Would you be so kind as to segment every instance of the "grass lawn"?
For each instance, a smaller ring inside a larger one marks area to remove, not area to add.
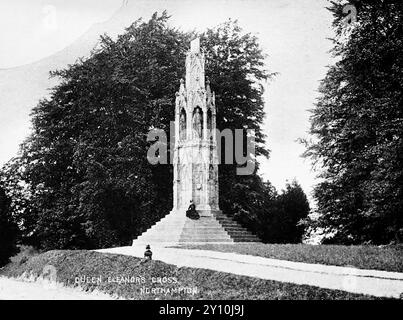
[[[183,267],[180,268],[160,261],[152,261],[142,262],[139,258],[121,255],[101,253],[83,250],[67,251],[57,250],[43,253],[24,258],[15,259],[9,264],[0,270],[0,276],[15,277],[39,277],[43,274],[44,266],[53,265],[57,271],[57,281],[67,286],[75,287],[79,286],[86,291],[90,292],[96,289],[102,292],[126,299],[178,299],[182,300],[193,299],[218,299],[227,300],[246,299],[250,300],[297,299],[375,299],[375,297],[349,293],[343,291],[324,289],[310,286],[271,281],[209,270]],[[191,293],[179,288],[198,288]],[[87,277],[80,285],[76,283],[77,278],[83,280]],[[142,288],[148,288],[148,294],[146,289],[142,293]],[[159,277],[163,283],[156,281]]]
[[[350,266],[363,269],[373,269],[399,272],[403,272],[403,246],[385,246],[381,247],[368,245],[362,246],[324,245],[288,244],[271,244],[255,243],[251,244],[245,243],[233,244],[214,244],[192,245],[183,245],[179,248],[212,250],[222,252],[231,252],[258,256],[276,259],[293,261],[297,262],[314,263],[329,265],[346,266]]]

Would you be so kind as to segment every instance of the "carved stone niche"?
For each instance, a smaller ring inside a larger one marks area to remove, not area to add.
[[[179,122],[179,136],[180,140],[186,140],[186,111],[182,108],[180,113]]]
[[[200,38],[195,38],[195,39],[191,41],[190,46],[190,51],[193,53],[199,53],[200,51]]]
[[[202,137],[203,125],[203,112],[200,107],[196,107],[194,110],[193,115],[193,138],[199,139]]]

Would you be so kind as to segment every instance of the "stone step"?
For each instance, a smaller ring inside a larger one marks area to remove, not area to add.
[[[230,237],[234,239],[250,239],[256,241],[261,242],[259,238],[255,235],[251,234],[233,234],[229,233]]]
[[[222,226],[216,225],[210,225],[196,226],[186,225],[186,224],[182,226],[174,225],[166,225],[159,227],[151,228],[154,230],[162,231],[167,230],[178,230],[176,229],[185,230],[211,230],[216,232],[220,232],[220,230],[226,231],[224,230],[226,229]],[[233,230],[236,231],[247,231],[245,230]]]
[[[239,236],[252,237],[256,237],[257,239],[257,236],[252,233],[248,231],[227,231],[227,233],[231,236]]]
[[[198,229],[205,230],[210,229],[220,231],[218,230],[222,230],[226,229],[224,227],[217,224],[218,225],[211,225],[213,224],[208,225],[194,226],[184,224],[186,225],[166,225],[153,228],[151,229],[158,230],[166,230],[168,229],[175,230],[179,228],[180,229]],[[241,231],[246,231],[248,230],[236,229],[230,229],[228,230]]]
[[[153,228],[158,227],[162,225],[165,225],[173,227],[181,225],[185,226],[198,227],[205,227],[214,226],[222,228],[223,226],[217,221],[202,222],[202,220],[200,223],[196,222],[196,223],[189,221],[185,221],[187,222],[174,223],[168,222],[153,226]]]
[[[231,237],[230,236],[225,234],[221,235],[205,234],[182,234],[180,237],[180,239],[191,238],[195,238],[212,239],[231,239]]]
[[[181,233],[181,237],[200,237],[213,238],[220,237],[229,238],[233,238],[229,234],[225,232],[219,233],[214,233],[196,232],[191,233],[189,232],[183,232],[185,233]]]
[[[218,236],[215,234],[183,234],[178,238],[181,240],[185,240],[200,241],[200,242],[209,240],[210,241],[218,242],[221,241],[232,240],[235,242],[260,242],[260,239],[255,236],[235,235],[222,236]],[[154,235],[150,235],[136,238],[135,240],[143,239],[145,241],[156,241],[162,239],[172,240],[173,241],[179,239],[176,237],[169,237],[169,235],[156,234]]]
[[[247,228],[240,226],[242,225],[236,224],[238,225],[221,225],[224,227],[229,230],[244,230],[250,232]]]
[[[147,232],[147,233],[154,234],[165,235],[169,235],[170,233],[183,234],[196,234],[194,233],[201,234],[208,234],[212,235],[217,234],[229,234],[225,229],[221,229],[203,228],[181,228],[179,229],[167,229],[161,230],[153,229]],[[236,234],[240,234],[238,235],[247,234],[245,233],[233,233]]]
[[[236,237],[252,237],[257,238],[257,236],[251,233],[243,232],[245,233],[227,233],[231,236]]]
[[[253,237],[257,237],[257,236],[250,232],[246,231],[242,232],[226,232],[229,234],[234,236],[238,236]]]
[[[232,240],[235,242],[257,242],[261,243],[260,239],[259,238],[253,239],[245,238],[247,239],[239,238],[239,239],[237,238]]]
[[[239,226],[241,225],[237,222],[233,220],[232,221],[226,220],[221,220],[217,219],[218,222],[223,225],[234,226]]]
[[[220,230],[214,229],[209,229],[205,228],[205,229],[194,228],[192,229],[182,229],[182,230],[181,234],[183,235],[187,234],[192,235],[209,235],[211,236],[218,235],[216,236],[221,235],[229,236],[229,234],[223,229],[218,229]]]
[[[179,235],[182,237],[203,237],[220,238],[230,238],[229,233],[228,235],[225,231],[218,233],[209,233],[194,231],[196,232],[183,232]]]
[[[242,228],[243,228],[243,227],[239,225],[240,224],[234,222],[230,223],[224,222],[219,222],[220,225],[226,227]]]
[[[248,231],[247,229],[238,225],[239,226],[221,226],[228,230],[235,230],[233,231],[239,230],[244,231]]]
[[[238,237],[240,236],[238,231],[244,231],[248,236],[253,237],[250,239],[253,239],[257,241],[261,240],[255,235],[247,229],[243,227],[237,222],[232,218],[221,213],[215,213],[215,216],[217,219],[223,226],[230,235],[232,237]]]
[[[228,217],[222,218],[216,216],[215,218],[221,223],[221,222],[224,223],[231,223],[240,224],[235,220],[233,219]]]
[[[240,238],[238,237],[253,238],[257,238],[256,236],[250,233],[228,233],[229,236],[235,238],[233,237],[237,237]]]
[[[260,242],[259,238],[240,225],[237,221],[219,212],[213,212],[213,216],[201,216],[200,219],[194,220],[187,217],[183,214],[174,212],[164,217],[136,239],[134,239],[137,243],[156,242],[170,242],[174,243],[181,242],[192,243],[214,242],[218,243],[223,242],[227,243],[240,242]]]
[[[197,229],[204,230],[211,229],[220,230],[224,230],[224,228],[217,223],[218,224],[214,224],[212,223],[208,225],[196,225],[186,224],[181,228],[184,229]]]
[[[183,243],[190,243],[188,244],[195,243],[223,243],[230,244],[235,242],[231,240],[224,240],[206,239],[180,239],[180,242]],[[244,242],[246,242],[245,240]]]
[[[224,231],[218,233],[202,232],[196,230],[192,232],[180,232],[182,231],[177,232],[175,236],[178,237],[196,237],[215,238],[230,238],[229,234],[228,234]],[[174,233],[148,233],[141,236],[137,238],[137,239],[141,237],[146,238],[169,238],[167,237],[173,238],[173,236],[170,236]]]
[[[224,227],[223,225],[223,228],[230,232],[242,232],[251,233],[248,229],[240,227]]]
[[[237,221],[231,218],[227,217],[223,218],[217,217],[215,218],[221,223],[231,223],[240,224]]]
[[[161,235],[164,233],[170,234],[169,233],[181,232],[184,233],[192,232],[190,233],[199,233],[214,234],[223,232],[227,233],[231,236],[249,236],[258,238],[246,229],[241,227],[231,228],[225,228],[214,226],[186,226],[182,227],[174,226],[164,226],[164,228],[152,228],[153,233],[158,233]],[[152,230],[148,230],[147,233],[151,231]]]
[[[213,237],[197,235],[192,236],[190,235],[181,235],[180,240],[184,240],[201,241],[208,241],[206,240],[218,242],[221,241],[231,241],[232,239],[228,236],[219,236]]]

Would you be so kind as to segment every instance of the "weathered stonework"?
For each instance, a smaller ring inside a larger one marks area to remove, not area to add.
[[[176,95],[175,118],[176,138],[175,145],[173,162],[174,170],[174,196],[173,211],[186,211],[190,201],[194,201],[197,210],[203,215],[211,215],[211,210],[218,211],[218,169],[217,144],[215,135],[216,121],[215,94],[211,92],[209,81],[205,81],[205,72],[204,68],[205,62],[204,54],[200,49],[199,38],[191,42],[191,48],[186,57],[186,86],[182,79],[180,87]]]
[[[230,218],[221,213],[219,206],[218,171],[217,143],[215,134],[216,124],[216,117],[215,94],[211,90],[209,82],[205,80],[204,55],[200,48],[199,38],[191,42],[191,48],[186,57],[186,83],[181,79],[179,90],[176,94],[175,113],[175,141],[173,161],[174,172],[173,191],[173,208],[171,212],[139,237],[133,241],[133,245],[158,244],[203,243],[209,242],[218,243],[249,242],[259,241],[259,239]],[[194,220],[185,215],[190,203],[190,199],[194,201],[199,218]]]

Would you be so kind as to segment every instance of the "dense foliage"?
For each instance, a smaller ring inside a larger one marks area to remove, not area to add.
[[[320,96],[312,114],[311,123],[311,133],[316,139],[308,145],[306,155],[314,160],[317,166],[323,169],[321,173],[322,182],[317,185],[314,193],[318,206],[318,218],[312,221],[313,227],[327,234],[326,242],[339,243],[361,243],[368,242],[379,244],[402,240],[403,226],[403,60],[403,9],[401,1],[379,1],[356,1],[352,2],[357,10],[357,22],[350,25],[345,23],[342,1],[332,2],[331,10],[335,16],[334,25],[336,33],[333,52],[338,61],[330,67],[320,87]]]
[[[151,128],[159,128],[168,133],[174,114],[175,93],[185,72],[185,56],[189,43],[196,34],[182,32],[167,25],[168,16],[164,12],[160,17],[156,14],[147,22],[137,21],[115,40],[105,36],[101,38],[100,47],[92,52],[91,56],[52,74],[61,79],[60,84],[53,88],[49,99],[43,100],[32,111],[33,132],[23,144],[19,156],[12,160],[3,168],[0,177],[9,193],[13,195],[13,214],[21,226],[24,241],[46,248],[95,248],[129,244],[131,240],[169,212],[172,207],[172,169],[170,165],[151,165],[147,160],[147,151],[152,142],[147,142],[147,134]],[[264,68],[264,57],[254,36],[243,33],[236,22],[229,21],[200,35],[207,62],[206,73],[211,78],[211,87],[215,91],[218,110],[217,124],[219,129],[254,128],[256,137],[256,155],[268,155],[261,127],[264,115],[261,83],[272,76]],[[265,234],[261,222],[267,211],[267,199],[272,200],[272,187],[267,187],[256,173],[246,176],[236,176],[236,165],[219,165],[220,205],[224,211],[249,225],[256,233]]]
[[[26,202],[15,210],[15,215],[24,220],[24,235],[44,248],[92,248],[128,244],[134,235],[143,231],[167,212],[171,205],[172,189],[168,182],[173,180],[168,166],[151,166],[147,160],[146,153],[149,145],[146,138],[150,127],[158,127],[169,132],[169,120],[173,118],[172,101],[180,79],[184,71],[184,57],[189,36],[166,26],[166,14],[159,17],[155,15],[148,23],[137,21],[131,26],[115,41],[107,36],[101,37],[100,48],[94,51],[88,59],[79,61],[65,69],[52,73],[62,80],[52,91],[50,98],[42,101],[33,109],[32,116],[33,132],[21,147],[20,156],[11,161],[3,171],[4,183],[12,190],[17,190],[21,180],[26,183],[18,193]]]
[[[11,256],[18,252],[17,243],[18,228],[11,214],[10,209],[10,205],[11,201],[6,195],[5,191],[0,187],[0,267],[6,264]]]
[[[295,180],[291,183],[287,183],[285,188],[279,195],[274,188],[267,181],[264,185],[264,191],[261,195],[263,205],[260,210],[256,211],[256,224],[249,227],[256,232],[265,243],[302,243],[306,227],[304,223],[310,212],[310,207],[306,196],[300,185]]]

